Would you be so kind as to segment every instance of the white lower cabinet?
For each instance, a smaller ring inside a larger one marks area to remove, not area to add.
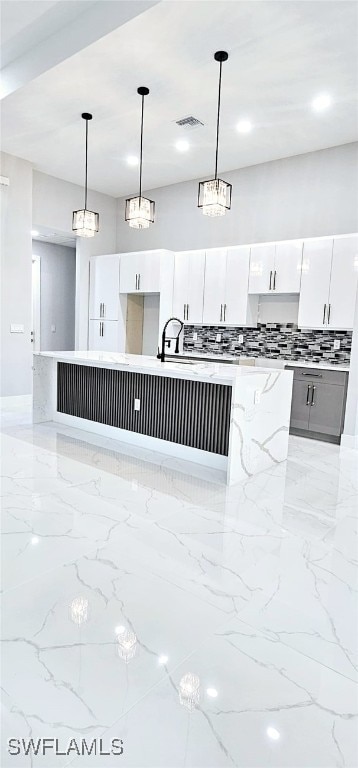
[[[205,251],[188,251],[175,254],[173,297],[173,315],[187,323],[200,324],[203,322],[203,305],[204,283],[205,261]]]
[[[89,349],[92,351],[119,352],[124,352],[125,346],[125,330],[123,324],[119,321],[97,320],[89,320]]]
[[[206,251],[205,276],[203,315],[203,323],[210,325],[224,324],[229,325],[240,325],[256,324],[257,318],[257,299],[248,295],[248,288],[250,253],[250,246],[239,246],[222,249],[214,249]]]

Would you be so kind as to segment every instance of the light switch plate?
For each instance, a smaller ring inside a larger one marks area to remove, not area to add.
[[[244,340],[244,338],[243,334],[239,334],[238,341],[239,339],[239,344],[243,344]]]
[[[216,342],[221,342],[221,334],[219,333],[217,334],[216,335]]]
[[[194,343],[196,340],[197,342],[198,336],[197,332],[194,332],[193,335],[193,339]]]
[[[338,340],[334,340],[334,350],[339,350],[340,348],[340,340],[336,339]]]
[[[24,325],[22,324],[16,324],[12,323],[10,326],[10,332],[13,333],[24,333]]]
[[[135,398],[134,403],[134,410],[136,411],[140,411],[140,399]]]

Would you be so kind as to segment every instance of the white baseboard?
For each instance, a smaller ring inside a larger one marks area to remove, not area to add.
[[[358,435],[349,435],[343,434],[341,437],[341,446],[349,448],[358,449]]]

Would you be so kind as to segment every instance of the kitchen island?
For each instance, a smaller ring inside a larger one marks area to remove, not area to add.
[[[293,374],[289,371],[212,363],[162,362],[153,357],[90,351],[43,352],[34,354],[33,375],[33,423],[54,421],[113,438],[120,441],[222,470],[228,484],[239,482],[287,458]]]

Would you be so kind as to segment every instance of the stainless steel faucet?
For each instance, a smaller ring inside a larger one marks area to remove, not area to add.
[[[165,345],[172,340],[176,340],[175,349],[175,354],[179,354],[179,340],[180,334],[184,326],[183,321],[176,317],[170,317],[166,322],[163,328],[162,335],[162,345],[161,352],[158,347],[158,351],[157,358],[161,360],[161,362],[165,363]],[[177,336],[169,337],[166,336],[166,330],[169,324],[174,321],[180,324],[180,328]]]

